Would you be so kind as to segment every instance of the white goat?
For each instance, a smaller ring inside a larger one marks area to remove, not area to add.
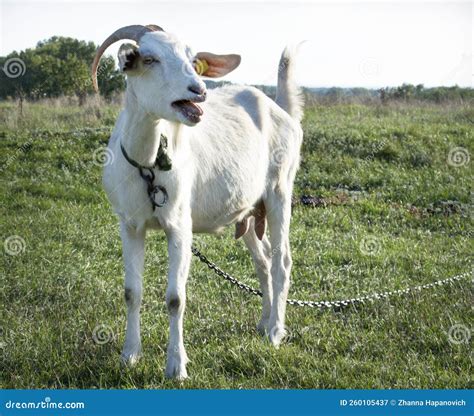
[[[276,103],[254,87],[226,86],[208,92],[200,76],[220,77],[235,69],[240,64],[240,55],[193,54],[190,48],[157,26],[135,26],[120,28],[99,47],[93,65],[93,81],[97,90],[97,68],[100,58],[108,46],[121,39],[132,39],[138,44],[124,44],[119,51],[119,64],[127,76],[125,103],[109,142],[109,148],[115,156],[114,161],[105,167],[103,181],[107,195],[120,219],[125,269],[125,297],[128,311],[126,334],[122,357],[125,362],[134,363],[141,355],[140,318],[145,235],[148,228],[163,229],[168,239],[169,265],[166,299],[170,320],[170,330],[166,371],[168,377],[185,378],[187,358],[183,341],[183,319],[186,297],[185,288],[190,266],[193,233],[215,233],[232,224],[236,224],[236,237],[242,236],[253,258],[263,295],[263,313],[257,328],[269,337],[272,344],[278,346],[285,334],[284,319],[292,263],[289,244],[292,187],[299,162],[299,152],[303,134],[300,125],[302,102],[292,76],[293,52],[288,48],[283,52],[280,63]],[[163,135],[168,139],[166,154],[172,164],[171,170],[147,169],[155,165]],[[266,220],[269,226],[270,241],[265,234]]]

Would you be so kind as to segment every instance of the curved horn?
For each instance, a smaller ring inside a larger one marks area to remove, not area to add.
[[[132,25],[120,28],[107,38],[97,50],[96,54],[93,61],[91,70],[92,74],[92,79],[94,90],[98,93],[97,70],[99,63],[100,59],[107,48],[114,43],[120,40],[127,39],[133,40],[138,43],[141,37],[145,34],[149,32],[158,31],[163,31],[163,29],[156,25],[151,24],[146,26],[138,25]]]

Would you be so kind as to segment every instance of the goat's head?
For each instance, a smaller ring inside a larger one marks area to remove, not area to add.
[[[188,46],[182,43],[174,36],[163,31],[159,26],[153,25],[143,26],[137,25],[120,28],[106,39],[98,49],[92,65],[92,77],[94,88],[98,92],[97,75],[97,69],[101,56],[110,45],[120,40],[127,39],[134,40],[136,44],[125,44],[120,47],[118,55],[120,68],[127,76],[127,87],[142,109],[155,117],[183,123],[187,125],[194,125],[199,122],[203,113],[201,108],[196,104],[205,100],[206,96],[206,86],[199,76],[214,77],[220,77],[234,70],[240,63],[240,55],[216,55],[206,52],[194,54]]]

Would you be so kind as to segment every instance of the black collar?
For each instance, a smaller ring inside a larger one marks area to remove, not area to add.
[[[120,144],[121,150],[123,155],[128,162],[133,166],[136,168],[141,169],[150,169],[154,167],[146,167],[142,165],[141,165],[131,158],[129,156],[122,144],[121,142]],[[156,160],[155,163],[156,165]]]
[[[167,153],[168,144],[166,136],[162,135],[160,137],[160,144],[155,161],[153,166],[145,166],[140,164],[131,158],[126,151],[121,142],[120,144],[121,150],[124,157],[130,164],[136,168],[143,170],[150,170],[156,167],[160,170],[165,171],[171,170],[172,166],[172,162],[170,158]]]
[[[168,194],[165,188],[160,185],[154,185],[155,173],[153,169],[156,167],[160,170],[165,171],[171,170],[172,166],[171,160],[167,153],[167,139],[164,135],[160,135],[160,144],[154,164],[150,167],[142,165],[130,158],[121,142],[120,144],[121,150],[124,157],[132,166],[138,169],[140,175],[146,183],[147,187],[147,191],[153,210],[157,207],[162,207],[168,202]],[[156,202],[158,193],[162,194],[162,202]]]

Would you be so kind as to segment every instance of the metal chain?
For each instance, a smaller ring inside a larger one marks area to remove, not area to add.
[[[208,260],[206,256],[201,253],[197,248],[193,247],[191,248],[193,255],[199,258],[200,261],[207,265],[209,269],[213,270],[214,272],[242,290],[255,295],[262,297],[263,295],[261,291],[252,287],[241,282],[224,271],[217,266],[212,262]]]
[[[449,278],[422,285],[410,287],[403,289],[370,294],[365,296],[341,300],[329,301],[308,301],[304,300],[288,299],[287,303],[294,306],[307,307],[317,309],[333,309],[338,310],[351,305],[357,305],[397,296],[408,294],[414,292],[418,292],[427,289],[454,283],[474,274],[474,269]],[[261,291],[250,286],[238,280],[221,269],[216,264],[212,262],[196,248],[192,247],[192,252],[201,262],[205,264],[218,275],[245,292],[262,297],[263,295]]]

